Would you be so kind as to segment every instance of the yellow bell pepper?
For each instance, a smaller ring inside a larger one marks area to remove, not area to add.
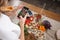
[[[46,31],[45,26],[40,26],[38,29],[44,32]]]

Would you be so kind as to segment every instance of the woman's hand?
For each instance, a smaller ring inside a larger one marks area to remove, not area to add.
[[[23,28],[24,28],[25,21],[27,16],[27,13],[24,18],[21,16],[20,17],[20,27]]]
[[[24,35],[24,26],[27,15],[27,13],[24,18],[21,16],[20,17],[20,25],[21,31],[20,40],[25,40]]]

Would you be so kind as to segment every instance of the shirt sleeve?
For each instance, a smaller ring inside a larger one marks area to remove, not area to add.
[[[8,22],[7,21],[8,27],[9,25],[11,29],[12,27],[12,32],[14,32],[17,36],[19,38],[21,31],[20,27],[16,24],[13,23],[8,16],[5,15],[6,18],[5,18]]]
[[[4,30],[0,29],[0,39],[5,40],[19,40],[16,34],[13,32],[6,30]]]
[[[12,25],[9,26],[13,27],[13,30],[12,31],[17,34],[18,38],[20,36],[21,32],[21,30],[19,26],[13,23],[9,23]]]

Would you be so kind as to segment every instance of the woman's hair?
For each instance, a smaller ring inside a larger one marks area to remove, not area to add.
[[[0,7],[3,6],[5,6],[7,4],[8,0],[0,0]]]
[[[1,11],[0,15],[2,13],[10,12],[14,10],[14,8],[13,7],[9,5],[9,1],[12,1],[10,0],[0,0],[0,13]]]

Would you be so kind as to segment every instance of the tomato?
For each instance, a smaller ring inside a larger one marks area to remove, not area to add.
[[[25,24],[29,25],[30,24],[30,20],[26,19]]]
[[[30,20],[33,21],[34,17],[32,16],[30,16]]]

